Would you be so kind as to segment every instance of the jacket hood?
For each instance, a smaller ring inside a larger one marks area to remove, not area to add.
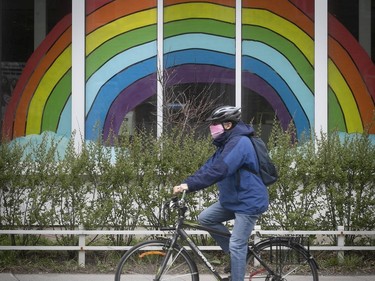
[[[213,142],[213,144],[217,146],[221,146],[227,142],[230,139],[237,136],[246,136],[254,134],[255,132],[254,128],[250,125],[249,124],[245,124],[243,121],[239,121],[235,127],[225,132],[216,138]]]

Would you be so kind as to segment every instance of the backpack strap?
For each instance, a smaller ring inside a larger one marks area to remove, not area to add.
[[[260,177],[260,173],[255,171],[248,167],[244,165],[238,169],[236,173],[236,183],[238,187],[240,184],[240,170],[243,169],[247,171],[252,173],[253,174],[258,176],[259,177]],[[254,145],[251,139],[251,137],[254,137],[255,135],[255,133],[251,133],[253,134],[247,135],[245,136],[248,137],[253,146],[257,159],[258,158],[258,154],[257,156]]]
[[[253,174],[259,177],[260,177],[260,174],[255,172],[255,171],[249,168],[250,167],[243,166],[237,170],[236,175],[236,183],[238,187],[240,184],[241,179],[240,170],[244,169],[245,170],[252,173]]]

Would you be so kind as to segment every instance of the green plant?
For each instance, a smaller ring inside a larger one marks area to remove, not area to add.
[[[13,229],[22,224],[22,205],[26,200],[24,195],[28,189],[23,180],[24,169],[26,169],[28,160],[24,158],[23,153],[25,146],[16,142],[15,144],[5,143],[1,143],[0,146],[0,200],[2,211],[0,214],[0,226],[10,228],[8,229]]]
[[[111,137],[111,144],[100,141],[84,143],[80,153],[76,151],[72,136],[63,156],[56,153],[60,139],[51,140],[47,133],[40,143],[0,143],[0,174],[0,227],[8,229],[57,227],[61,229],[107,229],[130,230],[138,227],[159,228],[161,219],[160,210],[164,202],[170,198],[172,186],[180,183],[203,164],[215,149],[209,137],[200,137],[177,129],[167,131],[158,139],[151,133],[136,132],[133,136],[124,136],[119,140]],[[280,175],[280,181],[269,187],[270,201],[269,210],[261,216],[260,223],[263,229],[336,229],[340,224],[351,230],[370,230],[375,228],[374,208],[375,204],[375,147],[366,134],[342,138],[338,134],[332,133],[297,141],[293,125],[285,131],[275,123],[268,145]],[[188,197],[190,202],[189,217],[195,221],[201,210],[217,199],[217,187],[213,186]],[[8,238],[1,239],[1,243],[29,245],[39,244],[39,237],[13,235]],[[108,240],[115,245],[130,245],[135,241],[133,236],[108,236]],[[57,242],[64,245],[77,245],[78,239],[74,236],[59,236]],[[348,235],[346,244],[368,244],[373,242],[366,238],[360,239]],[[195,238],[202,243],[210,243],[206,236]],[[97,238],[93,237],[87,244],[94,243]]]
[[[330,134],[332,135],[322,137],[318,145],[319,148],[317,161],[321,167],[317,176],[319,185],[323,188],[323,199],[326,203],[326,211],[318,218],[323,228],[332,229],[336,229],[338,225],[342,225],[349,230],[372,230],[375,226],[375,219],[373,215],[375,211],[375,147],[366,134],[361,135],[347,136],[341,141],[338,134]],[[355,236],[346,236],[346,244],[353,244]]]
[[[269,142],[269,147],[272,158],[278,168],[279,180],[274,184],[269,187],[270,203],[269,210],[261,218],[262,227],[266,229],[278,228],[287,229],[312,229],[316,228],[316,223],[315,218],[320,209],[319,200],[320,191],[316,186],[314,177],[316,170],[316,156],[313,140],[308,139],[297,142],[295,138],[295,128],[291,125],[285,133],[276,123],[272,131]]]

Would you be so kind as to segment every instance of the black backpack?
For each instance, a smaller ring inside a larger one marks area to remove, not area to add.
[[[242,167],[245,169],[251,172],[260,176],[263,182],[266,186],[268,186],[276,182],[278,178],[278,175],[276,167],[272,161],[269,155],[269,153],[266,145],[263,140],[259,137],[258,137],[251,135],[249,137],[253,145],[256,152],[259,164],[259,173],[256,172],[252,170],[247,167]]]

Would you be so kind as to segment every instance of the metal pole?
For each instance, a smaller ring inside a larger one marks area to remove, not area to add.
[[[235,10],[236,10],[235,22],[236,26],[235,53],[235,58],[236,62],[235,67],[235,106],[240,107],[242,106],[242,0],[236,0],[236,6]]]
[[[157,135],[158,139],[162,134],[163,130],[163,103],[164,71],[164,62],[163,58],[164,52],[164,35],[163,31],[164,17],[164,9],[163,0],[158,0],[157,3]]]
[[[85,139],[85,0],[74,0],[72,3],[72,96],[71,94],[72,102],[71,125],[73,134],[75,133],[74,139],[76,151],[80,152],[82,148],[82,143]]]
[[[319,138],[321,133],[327,133],[328,129],[328,7],[327,0],[315,0],[315,51],[314,74],[315,80],[314,84],[315,88],[315,114],[314,121],[315,135]]]

